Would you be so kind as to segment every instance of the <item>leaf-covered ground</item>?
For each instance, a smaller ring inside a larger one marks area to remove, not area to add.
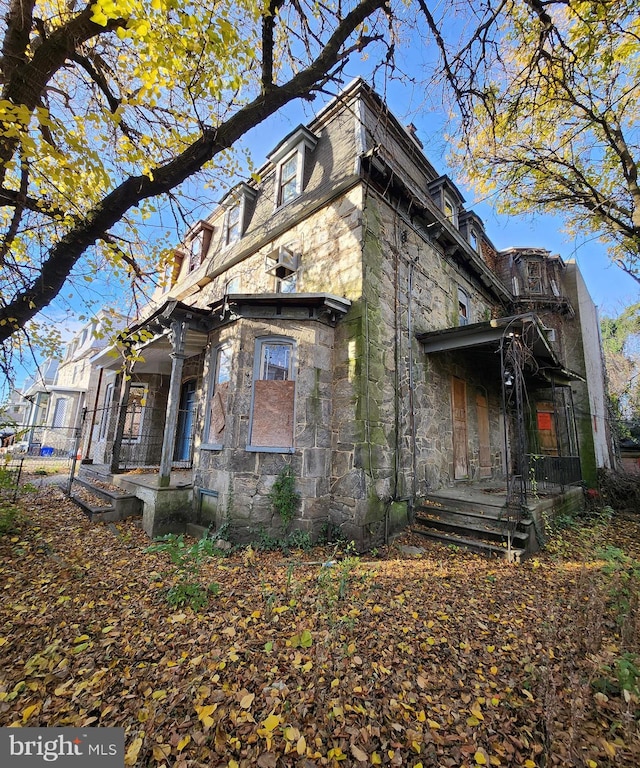
[[[241,552],[207,561],[200,581],[220,585],[203,612],[170,608],[165,597],[174,577],[167,555],[145,553],[150,543],[135,522],[93,526],[57,489],[48,488],[21,501],[27,520],[18,533],[0,539],[0,726],[124,726],[128,766],[420,766],[630,766],[640,766],[640,738],[638,584],[640,577],[640,523],[626,520],[563,535],[548,552],[517,567],[430,544],[422,556],[402,556],[396,545],[382,551],[383,558],[345,558],[325,567],[331,548],[293,554]]]

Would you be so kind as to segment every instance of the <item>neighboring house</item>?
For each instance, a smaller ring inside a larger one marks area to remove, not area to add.
[[[113,311],[102,310],[67,343],[61,361],[50,357],[24,385],[16,398],[28,404],[27,415],[23,419],[19,445],[30,455],[70,457],[75,454],[86,403],[86,396],[100,373],[91,365],[91,358],[108,344],[111,334],[123,326],[124,320]]]
[[[564,487],[581,480],[581,462],[589,485],[595,483],[594,467],[609,464],[608,444],[574,419],[576,399],[585,412],[600,408],[602,368],[590,309],[578,271],[543,249],[519,248],[498,252],[450,179],[433,169],[412,131],[400,124],[369,86],[357,79],[307,126],[296,128],[275,147],[255,179],[232,189],[206,220],[195,223],[167,265],[162,290],[124,338],[139,357],[124,375],[116,371],[123,363],[99,354],[93,361],[102,370],[84,459],[117,471],[137,469],[126,481],[144,501],[144,528],[151,535],[184,528],[188,521],[215,528],[228,519],[235,540],[246,541],[263,529],[279,528],[267,495],[279,473],[290,465],[302,503],[294,525],[314,537],[330,522],[361,547],[372,546],[411,518],[423,498],[439,489],[493,481],[507,487],[507,504],[521,503],[533,479]],[[188,475],[170,475],[177,468],[189,469]],[[144,467],[159,472],[143,478]]]
[[[15,448],[19,443],[21,448],[26,448],[26,443],[23,439],[27,427],[31,404],[17,389],[12,389],[5,403],[0,408],[0,449],[6,452],[10,449],[15,452]]]
[[[34,375],[30,377],[25,381],[20,394],[30,405],[19,445],[31,455],[39,455],[42,445],[42,429],[47,417],[50,397],[50,389],[54,384],[59,362],[56,358],[48,358],[38,368]]]

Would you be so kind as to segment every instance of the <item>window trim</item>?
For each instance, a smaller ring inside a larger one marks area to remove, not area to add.
[[[200,445],[200,450],[222,450],[224,447],[223,443],[217,443],[209,440],[211,423],[211,416],[210,401],[214,397],[218,383],[218,376],[220,368],[220,357],[223,352],[228,352],[230,369],[232,366],[231,343],[227,342],[222,342],[212,347],[209,360],[210,372],[209,380],[207,390],[205,421],[203,433],[206,439]],[[231,371],[227,381],[231,382]]]
[[[268,344],[278,344],[290,346],[290,354],[288,371],[289,377],[285,380],[294,382],[294,390],[292,414],[292,443],[295,443],[296,405],[296,387],[295,383],[297,379],[296,373],[297,367],[297,343],[295,339],[289,336],[279,335],[270,335],[255,338],[252,386],[248,432],[249,441],[244,450],[250,452],[256,452],[290,454],[295,453],[295,445],[287,446],[270,446],[254,445],[251,439],[253,435],[255,399],[255,381],[260,380],[265,380],[260,374],[262,366],[263,348]]]

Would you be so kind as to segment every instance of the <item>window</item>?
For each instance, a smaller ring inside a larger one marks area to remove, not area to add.
[[[241,289],[241,280],[240,276],[236,276],[226,281],[224,291],[225,295],[232,294],[240,293]]]
[[[207,254],[211,240],[212,234],[212,229],[211,225],[204,221],[200,221],[194,226],[187,240],[188,260],[188,272],[190,273],[196,270],[202,263]]]
[[[58,398],[55,403],[52,424],[52,428],[59,428],[64,426],[64,422],[66,410],[67,400],[66,398]]]
[[[276,275],[276,293],[295,293],[297,289],[297,271],[286,270],[286,268],[282,268],[282,276]]]
[[[223,346],[215,349],[212,354],[213,376],[210,389],[206,427],[205,443],[211,446],[221,446],[223,439],[226,422],[226,409],[231,376],[231,353],[229,347]]]
[[[446,195],[445,195],[443,199],[443,211],[445,216],[450,222],[452,224],[457,227],[458,224],[457,207],[451,199]]]
[[[286,449],[293,450],[295,389],[294,364],[294,341],[284,338],[276,337],[257,340],[256,346],[252,411],[249,449],[277,450]]]
[[[543,292],[542,285],[542,264],[538,261],[529,261],[527,264],[527,281],[528,291],[531,293],[541,294]]]
[[[268,159],[275,165],[275,204],[277,208],[286,204],[301,194],[303,190],[304,168],[306,149],[313,150],[317,144],[318,138],[303,126],[299,126],[277,146]]]
[[[470,229],[469,239],[472,246],[475,251],[479,253],[481,252],[480,241],[477,233],[474,229]]]
[[[284,205],[297,196],[300,192],[299,175],[300,157],[298,152],[296,152],[282,163],[279,169],[279,182],[277,202],[278,206]]]
[[[226,220],[225,243],[228,245],[233,243],[240,239],[241,233],[241,212],[242,206],[241,202],[237,202],[228,209]]]
[[[131,384],[129,394],[125,419],[122,439],[130,442],[139,441],[141,436],[141,432],[147,395],[147,386],[143,384]]]
[[[110,418],[113,397],[114,387],[113,383],[108,383],[105,391],[100,422],[99,435],[100,440],[105,439],[107,435]]]
[[[462,326],[469,324],[470,320],[470,300],[468,294],[462,289],[458,287],[458,303],[459,321],[459,325]]]

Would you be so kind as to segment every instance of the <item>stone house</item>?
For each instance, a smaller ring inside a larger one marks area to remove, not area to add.
[[[367,83],[357,79],[309,123],[294,130],[274,148],[256,177],[231,189],[206,219],[196,223],[167,262],[162,287],[123,340],[135,353],[126,376],[104,353],[93,360],[105,374],[95,396],[85,459],[144,500],[144,529],[152,536],[192,523],[214,528],[228,521],[238,542],[280,527],[267,495],[282,469],[291,467],[302,502],[293,526],[315,537],[330,522],[365,549],[413,519],[421,500],[441,489],[493,483],[525,493],[529,474],[557,485],[552,473],[562,471],[561,490],[581,480],[580,463],[594,483],[592,468],[610,461],[605,429],[595,451],[593,430],[576,428],[575,398],[593,410],[587,358],[595,349],[582,346],[583,326],[595,316],[575,311],[577,270],[543,249],[521,248],[498,251],[452,181],[430,165],[414,132],[401,124]],[[593,374],[602,381],[602,362],[596,349]],[[136,476],[116,474],[135,467]]]

